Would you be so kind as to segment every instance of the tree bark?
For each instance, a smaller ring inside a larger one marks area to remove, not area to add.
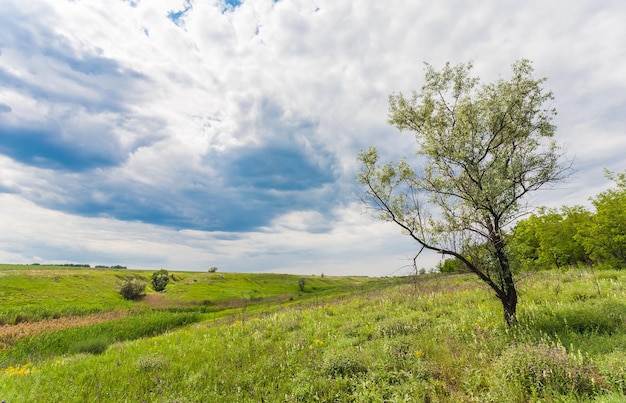
[[[501,237],[496,233],[492,233],[490,237],[493,246],[494,246],[500,270],[502,294],[498,295],[502,303],[504,312],[504,318],[505,322],[509,327],[517,324],[516,310],[517,306],[518,296],[510,266],[510,262],[504,249],[504,243]]]

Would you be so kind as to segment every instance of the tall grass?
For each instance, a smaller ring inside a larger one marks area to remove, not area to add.
[[[0,371],[0,398],[8,402],[47,401],[79,402],[93,401],[207,402],[212,401],[255,402],[386,402],[543,402],[624,401],[626,384],[626,312],[622,309],[626,300],[626,273],[612,272],[596,278],[602,294],[588,291],[595,287],[583,271],[537,273],[518,284],[522,298],[519,311],[520,326],[510,330],[503,325],[499,303],[473,276],[422,277],[416,285],[403,285],[334,298],[307,301],[267,311],[242,312],[218,322],[204,322],[153,337],[112,344],[104,351],[61,355],[28,362],[16,360],[13,366]],[[574,296],[588,294],[597,296],[583,299]]]
[[[159,312],[155,313],[146,313],[131,317],[114,320],[83,327],[69,328],[37,335],[20,339],[4,350],[0,350],[0,368],[19,365],[25,362],[39,362],[47,358],[82,352],[101,353],[110,345],[117,342],[158,335],[181,326],[197,322],[201,319],[201,315],[196,313],[182,313],[176,314],[170,313]]]

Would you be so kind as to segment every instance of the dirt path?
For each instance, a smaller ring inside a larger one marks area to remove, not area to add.
[[[4,325],[0,326],[0,349],[3,349],[11,345],[15,341],[28,336],[62,329],[89,325],[108,321],[129,316],[129,312],[117,311],[113,311],[103,313],[85,316],[67,317],[63,317],[55,319],[47,319],[36,322],[25,322],[14,325]]]

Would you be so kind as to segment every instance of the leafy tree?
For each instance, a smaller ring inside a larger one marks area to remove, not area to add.
[[[615,182],[617,186],[597,195],[592,201],[596,211],[588,225],[581,228],[579,239],[589,255],[594,262],[602,263],[614,268],[621,269],[626,266],[626,172],[618,174],[606,171],[606,176]]]
[[[590,259],[578,237],[579,229],[591,222],[591,213],[581,206],[562,207],[560,212],[555,209],[540,208],[537,214],[532,215],[526,219],[517,223],[510,244],[511,249],[519,266],[523,269],[530,269],[559,267],[581,263],[589,263]]]
[[[491,288],[502,303],[505,322],[510,325],[515,323],[518,297],[507,247],[508,237],[505,228],[529,210],[524,197],[545,185],[565,179],[569,170],[569,164],[561,162],[560,150],[552,139],[555,129],[552,120],[557,111],[545,105],[554,99],[552,93],[543,89],[545,78],[534,79],[531,61],[521,60],[512,65],[512,76],[508,81],[502,80],[479,86],[479,79],[471,76],[472,64],[446,65],[440,72],[427,65],[424,86],[409,99],[400,94],[390,96],[389,122],[401,130],[410,130],[416,134],[417,152],[416,162],[423,166],[418,172],[404,159],[397,163],[380,164],[377,150],[373,147],[359,153],[358,158],[363,164],[357,178],[364,191],[364,201],[380,213],[380,218],[397,224],[420,245],[420,250],[429,249],[458,259]],[[479,260],[462,251],[481,251]]]
[[[455,258],[448,258],[441,261],[437,264],[437,270],[441,273],[447,273],[449,274],[462,272],[465,267],[462,261]]]
[[[164,291],[166,287],[170,280],[168,271],[164,269],[160,269],[159,271],[153,273],[151,280],[152,287],[155,291],[159,292]]]

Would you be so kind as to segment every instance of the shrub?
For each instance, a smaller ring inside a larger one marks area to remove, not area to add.
[[[538,344],[540,345],[522,344],[513,347],[504,352],[496,364],[496,372],[500,377],[499,381],[503,383],[503,388],[512,391],[518,391],[523,394],[523,400],[527,400],[531,397],[543,397],[555,394],[566,395],[570,394],[581,395],[590,395],[598,392],[602,382],[601,378],[596,367],[589,363],[584,361],[581,356],[575,356],[568,354],[564,347],[558,345]]]
[[[136,300],[140,299],[145,295],[145,291],[146,283],[142,281],[135,279],[125,280],[119,291],[123,298],[129,300]]]
[[[153,289],[158,292],[164,291],[166,287],[170,280],[168,270],[162,269],[152,274],[151,283]]]
[[[305,278],[299,278],[298,281],[298,285],[301,292],[303,292],[305,288]]]
[[[97,337],[78,341],[70,346],[68,350],[70,354],[88,353],[96,355],[105,352],[109,344],[109,340],[104,337]]]
[[[342,376],[350,377],[367,372],[367,367],[361,358],[361,357],[349,351],[342,351],[326,355],[322,366],[324,374],[334,377],[344,377]]]
[[[213,266],[209,268],[208,271],[210,273],[214,273],[219,269],[215,266]]]

